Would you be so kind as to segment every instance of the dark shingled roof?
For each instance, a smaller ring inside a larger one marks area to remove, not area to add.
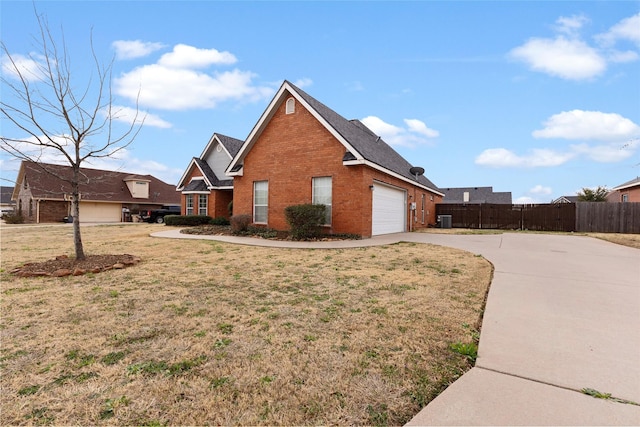
[[[182,191],[184,192],[195,191],[208,191],[207,185],[204,180],[198,179],[196,180],[192,180],[189,184],[184,187]]]
[[[14,188],[15,187],[1,186],[0,187],[0,203],[8,205],[9,204],[16,204],[11,199]]]
[[[325,120],[366,160],[413,181],[417,178],[409,172],[412,166],[390,146],[358,120],[348,120],[338,114],[334,111],[288,81],[286,82]],[[438,187],[425,176],[419,176],[417,182],[422,185],[438,191]],[[344,160],[349,160],[346,154]]]
[[[80,182],[79,186],[81,195],[83,201],[104,201],[128,203],[180,204],[180,194],[176,192],[175,186],[166,183],[150,175],[134,175],[127,173],[94,169],[81,168]],[[68,166],[22,161],[19,177],[21,184],[26,179],[34,199],[44,199],[63,200],[65,195],[71,193],[72,167]],[[136,179],[149,181],[149,199],[132,197],[125,180]]]
[[[208,164],[202,159],[194,158],[194,160],[212,186],[215,187],[233,186],[233,179],[220,180],[215,174]],[[186,191],[186,186],[185,188],[183,191]]]
[[[512,204],[512,196],[511,192],[494,192],[492,187],[461,187],[459,188],[441,188],[440,191],[445,194],[443,201],[443,203],[481,203],[504,204]],[[469,192],[469,200],[464,202],[464,192]]]
[[[640,177],[635,178],[629,181],[619,185],[613,188],[612,190],[619,190],[628,188],[640,185]]]
[[[230,154],[232,158],[236,156],[242,146],[244,141],[231,137],[217,133],[216,134],[220,141]]]

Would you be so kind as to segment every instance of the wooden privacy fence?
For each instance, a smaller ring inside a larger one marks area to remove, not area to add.
[[[509,205],[503,204],[440,204],[436,205],[436,215],[451,215],[451,226],[455,228],[488,229],[514,229],[540,231],[559,231],[640,233],[640,203],[581,202],[581,203]]]
[[[576,231],[587,232],[622,233],[640,233],[640,202],[612,203],[608,203],[580,202],[576,204]]]

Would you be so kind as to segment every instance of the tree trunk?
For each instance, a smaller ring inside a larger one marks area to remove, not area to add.
[[[74,167],[74,176],[72,184],[72,206],[74,243],[75,255],[76,260],[85,260],[85,255],[81,235],[79,213],[80,195],[78,182],[79,178],[79,167]]]
[[[84,260],[85,258],[80,228],[79,211],[79,202],[78,197],[74,195],[72,204],[73,220],[73,228],[74,240],[75,256],[76,260]]]

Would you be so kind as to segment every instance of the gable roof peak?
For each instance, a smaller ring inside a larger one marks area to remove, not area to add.
[[[244,144],[227,169],[227,175],[241,174],[240,169],[244,158],[276,111],[278,106],[287,98],[287,92],[298,100],[345,148],[355,159],[347,162],[355,162],[359,164],[366,164],[407,181],[421,186],[439,194],[438,188],[428,179],[424,175],[417,178],[410,173],[411,165],[380,137],[373,132],[359,120],[348,120],[295,85],[287,80],[285,80],[252,130]]]

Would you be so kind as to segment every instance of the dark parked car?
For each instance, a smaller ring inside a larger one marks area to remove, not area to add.
[[[140,216],[143,221],[151,223],[164,223],[164,216],[169,215],[181,215],[181,206],[176,206],[166,205],[168,206],[163,206],[159,209],[142,211],[140,212]]]

